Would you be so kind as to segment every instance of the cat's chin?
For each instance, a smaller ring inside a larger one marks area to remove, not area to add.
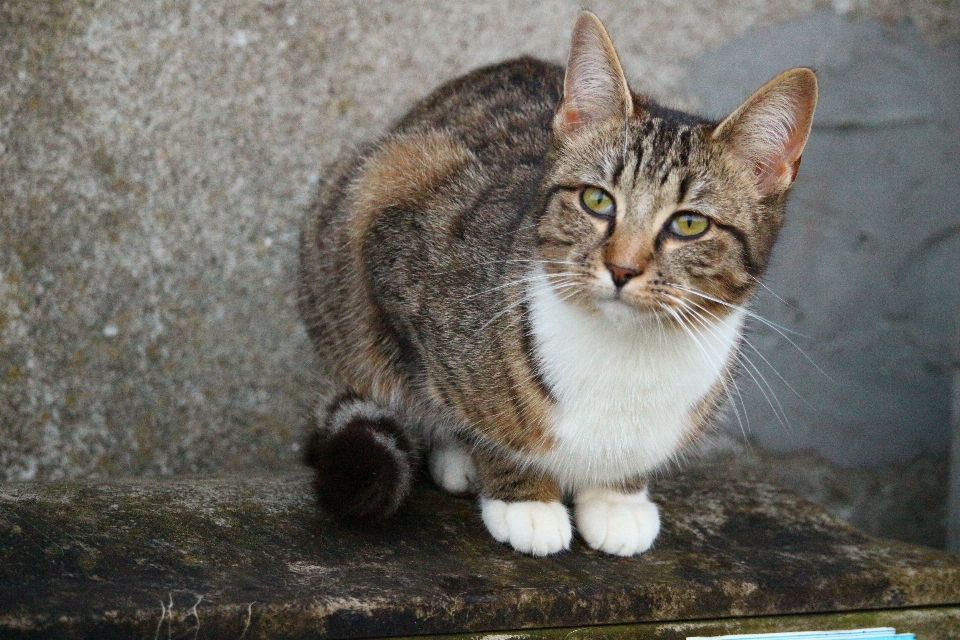
[[[663,320],[658,312],[654,309],[636,305],[619,298],[608,298],[595,301],[597,310],[602,317],[616,325],[625,327],[638,326],[646,326],[652,324],[661,324]]]

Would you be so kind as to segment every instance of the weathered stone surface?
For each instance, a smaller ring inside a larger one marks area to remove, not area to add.
[[[715,438],[707,459],[756,474],[775,484],[790,488],[796,494],[819,505],[829,512],[865,532],[887,538],[941,548],[945,547],[949,467],[946,458],[920,456],[904,464],[888,464],[881,467],[844,468],[838,466],[811,452],[772,453],[744,442],[742,437]]]
[[[526,558],[493,541],[484,531],[472,501],[445,496],[425,484],[417,488],[410,504],[391,523],[365,531],[329,522],[315,511],[304,476],[191,479],[94,484],[7,484],[0,492],[0,637],[208,637],[283,638],[383,636],[636,623],[960,605],[960,558],[942,552],[869,538],[783,490],[718,468],[691,471],[657,483],[655,494],[663,507],[664,528],[654,550],[635,559],[614,558],[588,550],[578,541],[570,552],[545,559]]]

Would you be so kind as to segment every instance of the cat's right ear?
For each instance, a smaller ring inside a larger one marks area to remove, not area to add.
[[[573,30],[571,49],[564,82],[564,93],[554,118],[553,127],[557,134],[569,135],[585,125],[615,118],[622,119],[630,117],[633,109],[633,101],[615,49],[604,27],[598,17],[589,11],[583,11],[579,14]]]

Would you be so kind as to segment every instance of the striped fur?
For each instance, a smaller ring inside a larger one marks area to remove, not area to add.
[[[572,495],[576,521],[591,547],[626,556],[648,549],[660,527],[656,506],[648,498],[645,479],[703,433],[716,412],[734,368],[743,316],[741,310],[766,267],[809,128],[816,99],[816,80],[808,69],[791,70],[771,81],[721,124],[671,110],[629,92],[613,46],[596,16],[584,11],[577,20],[568,70],[527,57],[481,69],[444,85],[410,111],[386,137],[329,170],[301,234],[300,309],[336,401],[322,403],[308,452],[322,506],[335,514],[363,518],[386,517],[400,505],[422,447],[432,449],[431,474],[450,491],[478,493],[483,521],[496,539],[541,556],[568,548],[572,531],[563,500]],[[692,211],[709,219],[707,230],[692,240],[675,233],[675,216]],[[583,200],[586,187],[603,189],[614,204],[608,216],[589,211]],[[363,483],[347,481],[358,468],[369,476]],[[380,473],[370,470],[370,459],[383,462]],[[351,454],[344,448],[352,443],[364,449]]]

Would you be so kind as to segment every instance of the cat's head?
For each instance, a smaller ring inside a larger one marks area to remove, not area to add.
[[[795,178],[810,130],[817,97],[817,82],[812,70],[801,68],[786,71],[766,84],[722,122],[708,121],[660,107],[630,92],[613,45],[596,15],[582,11],[575,25],[562,98],[553,121],[554,139],[543,187],[543,209],[538,228],[539,250],[556,291],[572,303],[611,317],[653,317],[685,322],[696,317],[708,321],[724,316],[752,292],[766,267],[772,247],[782,225],[785,197]]]

